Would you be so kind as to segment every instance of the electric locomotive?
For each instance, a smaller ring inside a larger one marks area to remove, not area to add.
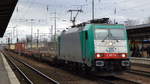
[[[130,62],[128,56],[129,56],[128,51],[127,33],[126,30],[125,26],[120,24],[109,24],[107,23],[109,19],[107,18],[103,18],[103,19],[91,21],[91,22],[81,24],[73,27],[67,30],[62,32],[62,33],[58,38],[58,51],[57,60],[61,61],[61,63],[63,62],[66,64],[71,64],[81,68],[81,69],[90,71],[107,72],[121,72],[129,69],[130,67]]]

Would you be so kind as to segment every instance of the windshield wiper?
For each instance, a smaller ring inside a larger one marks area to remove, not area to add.
[[[112,39],[116,40],[116,42],[120,42],[116,39],[115,38],[110,31],[109,29],[108,31],[108,35],[101,41],[103,42],[108,38],[106,37],[110,38],[114,38]]]
[[[109,38],[109,33],[108,35],[100,42],[104,42],[107,38],[108,36]]]

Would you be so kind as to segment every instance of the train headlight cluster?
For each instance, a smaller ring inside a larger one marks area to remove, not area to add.
[[[122,62],[122,66],[130,66],[130,62],[127,60],[123,61]]]
[[[99,54],[96,55],[98,59],[100,57],[102,56]]]
[[[96,61],[96,66],[102,66],[100,67],[104,66],[104,61]]]
[[[114,44],[111,42],[110,41],[109,46],[112,46]]]
[[[126,58],[126,54],[122,54],[123,59],[125,56]]]
[[[101,53],[97,53],[96,56],[96,58],[99,58],[104,56],[105,55]]]

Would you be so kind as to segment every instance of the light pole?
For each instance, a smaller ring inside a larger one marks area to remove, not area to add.
[[[56,9],[53,13],[50,14],[55,14],[53,15],[55,16],[50,18],[54,18],[54,41],[56,41],[56,35],[57,23],[57,19],[56,21],[57,17],[56,15],[57,15]],[[49,11],[49,6],[47,4],[46,9],[48,13]],[[51,27],[52,27],[52,26],[51,25]]]
[[[35,19],[29,19],[29,20],[31,23],[31,51],[32,49],[32,45],[33,37],[32,33],[33,35],[33,21],[35,21]]]
[[[95,4],[94,0],[92,0],[92,20],[94,20],[95,16],[94,17],[95,11]]]
[[[37,31],[37,48],[39,48],[39,45],[38,47],[39,43],[39,28]]]
[[[54,40],[52,39],[53,31],[53,25],[51,25],[50,34],[50,39],[51,37],[50,41]]]
[[[96,19],[95,18],[95,2],[96,1],[92,0],[92,20]],[[100,2],[101,0],[98,1]]]
[[[55,37],[54,38],[56,42],[56,10],[54,13],[54,23],[55,33]]]

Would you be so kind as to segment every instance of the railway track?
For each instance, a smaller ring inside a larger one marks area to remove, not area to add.
[[[132,62],[132,66],[138,66],[143,67],[150,68],[150,65],[146,64],[133,63]]]
[[[24,62],[14,57],[10,56],[8,57],[5,53],[4,55],[6,58],[14,67],[20,74],[21,75],[22,75],[27,84],[61,84],[57,81],[56,81],[48,76],[44,74],[38,70]]]
[[[114,76],[111,76],[111,77],[93,76],[93,75],[90,76],[88,75],[88,79],[90,79],[93,78],[94,81],[96,81],[98,84],[141,84],[135,81],[127,80],[128,79],[120,78],[120,77],[114,77]],[[14,60],[20,61],[20,60],[16,59],[15,57],[13,58]],[[42,83],[42,84],[47,84],[47,83]],[[26,65],[26,63],[22,63]],[[55,83],[55,84],[59,84],[59,83]],[[28,79],[30,79],[29,77]],[[32,84],[32,83],[29,83]],[[37,84],[37,83],[34,83]],[[22,61],[21,61],[22,62]],[[84,76],[83,76],[84,77]],[[85,77],[86,78],[86,77]],[[38,83],[39,84],[39,83]]]
[[[140,83],[133,81],[122,78],[118,77],[110,76],[112,77],[101,77],[100,80],[101,80],[108,84],[140,84]]]
[[[112,76],[114,77],[110,78],[114,81],[111,81],[115,84],[142,84],[133,80],[129,80],[124,78]]]
[[[143,76],[148,77],[150,77],[150,72],[149,72],[138,70],[131,69],[130,71],[127,71],[127,73],[130,73]]]
[[[142,84],[133,80],[129,80],[124,78],[113,76],[105,76],[107,77],[101,76],[95,76],[96,80],[98,80],[98,83],[102,84],[100,83],[103,82],[107,84]]]

